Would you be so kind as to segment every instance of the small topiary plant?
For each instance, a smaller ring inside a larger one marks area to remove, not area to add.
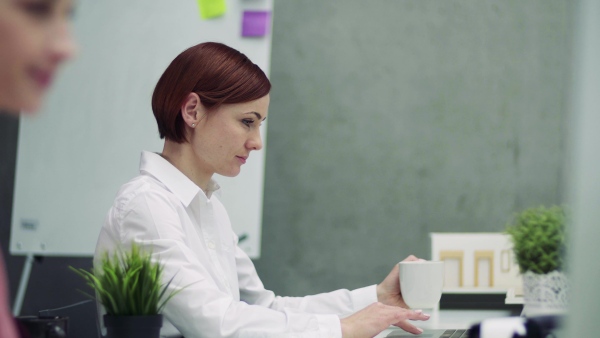
[[[541,207],[530,208],[516,214],[512,223],[509,223],[506,228],[506,232],[510,235],[513,245],[513,250],[519,266],[521,274],[530,271],[537,274],[545,274],[555,270],[560,271],[564,268],[565,260],[564,256],[566,247],[565,229],[566,215],[565,208],[558,206],[549,207],[539,206]]]
[[[143,252],[139,246],[133,243],[130,251],[116,253],[111,257],[106,252],[98,268],[91,271],[69,267],[75,272],[82,277],[98,296],[100,302],[105,308],[108,315],[115,316],[146,316],[159,314],[169,300],[177,294],[181,289],[168,292],[167,290],[173,278],[166,283],[162,282],[163,265],[158,262],[152,262],[150,253]],[[91,299],[95,297],[88,295]]]

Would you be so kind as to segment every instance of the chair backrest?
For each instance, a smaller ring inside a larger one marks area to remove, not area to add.
[[[57,308],[44,310],[38,312],[40,317],[68,317],[68,337],[96,337],[100,338],[102,337],[98,320],[97,309],[95,301],[91,300],[87,300]]]

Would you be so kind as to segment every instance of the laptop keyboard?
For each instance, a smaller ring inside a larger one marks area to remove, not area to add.
[[[444,333],[438,338],[467,338],[468,336],[468,331],[466,330],[445,330]]]

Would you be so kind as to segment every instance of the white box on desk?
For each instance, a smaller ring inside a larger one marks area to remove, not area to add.
[[[446,264],[446,280],[445,291],[457,292],[466,291],[493,291],[506,292],[509,288],[522,289],[522,283],[517,263],[514,257],[510,238],[507,234],[499,233],[431,233],[431,260],[444,260]]]

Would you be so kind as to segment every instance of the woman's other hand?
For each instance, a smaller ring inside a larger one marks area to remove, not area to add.
[[[377,287],[377,297],[378,301],[386,305],[403,307],[404,308],[409,308],[403,299],[400,287],[399,278],[399,268],[397,263],[388,275]],[[413,255],[411,255],[402,261],[417,261],[422,260]]]
[[[410,310],[394,306],[389,306],[378,302],[372,304],[348,317],[341,319],[342,338],[369,338],[373,337],[389,327],[391,325],[395,325],[408,332],[415,334],[419,334],[423,332],[421,329],[408,322],[408,320],[428,320],[430,316],[421,312],[420,310]]]

